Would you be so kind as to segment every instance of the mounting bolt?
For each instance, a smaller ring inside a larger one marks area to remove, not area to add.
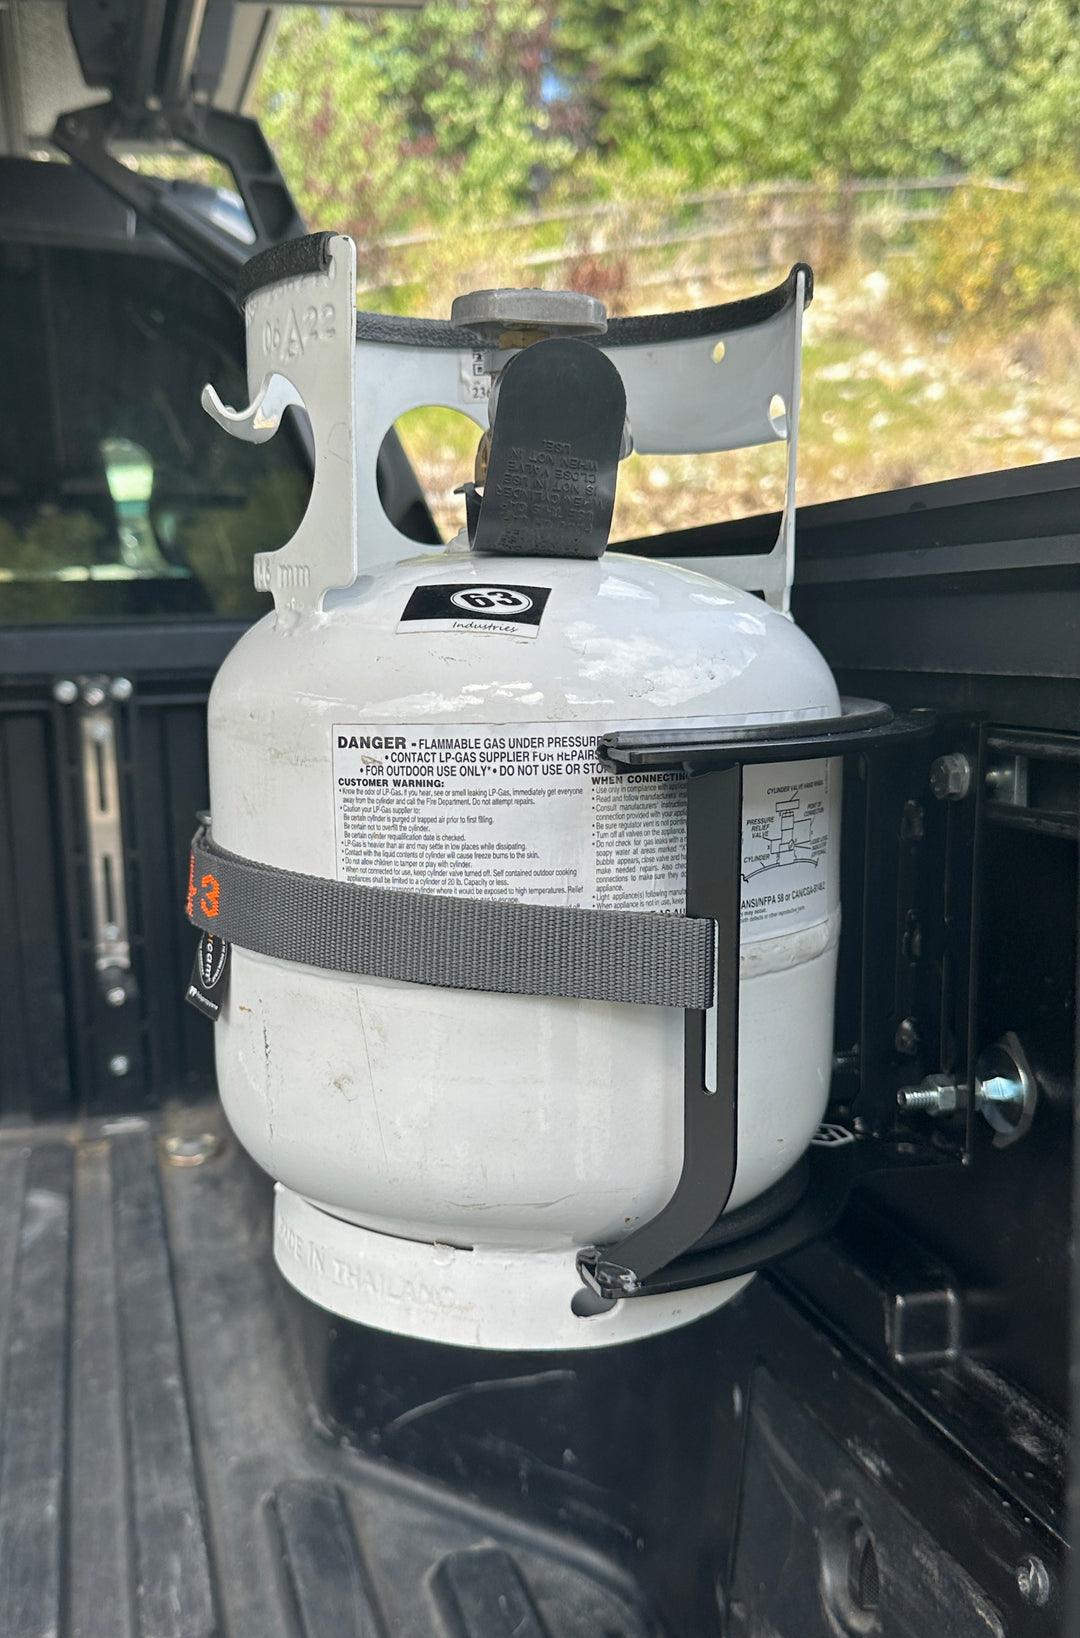
[[[983,1116],[995,1131],[995,1147],[1005,1147],[1023,1137],[1031,1125],[1037,1102],[1037,1085],[1016,1035],[1011,1032],[980,1056],[973,1077],[972,1100],[974,1109]],[[897,1104],[906,1112],[917,1112],[938,1116],[952,1113],[968,1104],[968,1088],[943,1074],[927,1076],[918,1087],[902,1088],[897,1094]]]
[[[134,686],[130,679],[122,676],[114,679],[110,682],[108,691],[111,698],[119,702],[125,702],[133,696]]]
[[[129,1056],[122,1054],[115,1054],[108,1061],[109,1073],[118,1078],[126,1076],[131,1068]]]
[[[176,1134],[163,1138],[161,1148],[167,1163],[175,1167],[193,1167],[203,1165],[217,1153],[222,1146],[216,1134],[203,1132],[185,1135]]]
[[[1051,1577],[1044,1563],[1038,1557],[1030,1556],[1022,1562],[1017,1571],[1017,1583],[1021,1596],[1027,1603],[1040,1607],[1045,1606],[1049,1601],[1052,1588]]]
[[[962,752],[952,752],[937,758],[931,766],[929,777],[932,792],[938,800],[958,801],[964,799],[971,789],[973,769],[969,758]]]
[[[54,700],[62,704],[72,704],[78,697],[79,690],[76,683],[70,679],[60,679],[54,683],[52,692]]]
[[[126,991],[121,985],[114,985],[105,990],[104,995],[105,1004],[113,1008],[118,1008],[124,1005],[126,1000]]]
[[[96,681],[84,683],[82,690],[82,697],[85,704],[92,708],[97,708],[104,704],[106,697],[106,691],[102,684]]]
[[[944,1076],[930,1076],[918,1087],[903,1088],[897,1092],[897,1104],[905,1111],[941,1115],[954,1112],[958,1108],[959,1090],[955,1082]]]

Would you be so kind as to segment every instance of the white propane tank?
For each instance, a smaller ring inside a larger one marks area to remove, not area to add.
[[[341,590],[280,604],[239,640],[216,677],[209,706],[210,786],[215,846],[282,871],[410,893],[635,912],[685,912],[686,777],[675,771],[621,774],[597,757],[597,737],[614,729],[772,724],[838,716],[838,691],[824,659],[788,618],[758,597],[682,567],[610,552],[596,560],[474,553],[464,533],[444,549],[369,568]],[[224,1110],[239,1141],[277,1182],[275,1246],[279,1268],[301,1292],[341,1316],[414,1337],[494,1349],[560,1349],[615,1344],[680,1325],[727,1302],[751,1276],[577,1313],[578,1251],[617,1243],[664,1207],[683,1169],[683,1013],[672,1007],[445,988],[306,965],[232,947],[228,993],[215,1027],[217,1074]],[[737,1170],[727,1209],[732,1212],[777,1183],[803,1155],[823,1115],[829,1089],[839,908],[839,759],[746,766],[743,778],[741,972],[739,996]]]

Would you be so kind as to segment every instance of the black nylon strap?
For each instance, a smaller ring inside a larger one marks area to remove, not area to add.
[[[714,922],[704,918],[516,904],[383,890],[288,871],[239,857],[215,845],[206,826],[194,838],[187,913],[193,924],[253,952],[316,967],[449,988],[701,1009],[712,1005]]]

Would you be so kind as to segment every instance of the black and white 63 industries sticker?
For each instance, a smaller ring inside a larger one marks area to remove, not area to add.
[[[418,586],[412,591],[397,627],[399,632],[484,631],[535,638],[550,592],[549,587],[502,584],[485,585],[470,582],[462,584],[435,584]]]

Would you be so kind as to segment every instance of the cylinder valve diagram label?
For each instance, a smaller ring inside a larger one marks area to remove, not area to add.
[[[686,786],[681,772],[646,770],[617,774],[595,754],[597,740],[612,724],[364,724],[333,726],[333,761],[339,878],[373,887],[472,898],[617,910],[685,912]],[[822,921],[827,917],[827,765],[825,761],[745,770],[742,859],[742,927],[744,941],[771,937]]]
[[[812,926],[827,919],[829,906],[829,764],[825,759],[780,765],[748,766],[743,771],[742,892],[743,939],[764,938]]]

